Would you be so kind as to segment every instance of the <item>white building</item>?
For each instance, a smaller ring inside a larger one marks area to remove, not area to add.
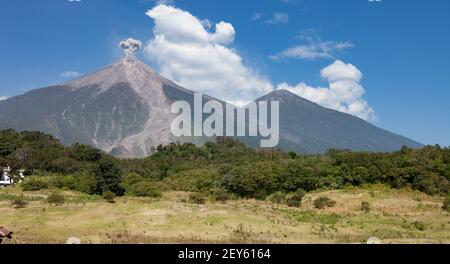
[[[13,180],[12,180],[10,175],[9,174],[11,171],[10,167],[6,167],[2,168],[2,170],[3,172],[0,179],[0,186],[7,186],[13,184]]]
[[[12,185],[14,184],[14,179],[18,179],[18,181],[19,183],[23,181],[26,177],[24,174],[25,170],[24,169],[18,170],[19,174],[18,176],[10,175],[11,171],[10,167],[4,167],[2,168],[1,169],[2,173],[0,175],[0,187],[2,187]]]

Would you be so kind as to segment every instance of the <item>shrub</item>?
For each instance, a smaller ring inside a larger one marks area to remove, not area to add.
[[[442,209],[448,212],[450,212],[450,195],[444,200],[443,204]]]
[[[416,221],[412,223],[411,226],[415,229],[421,231],[425,231],[426,229],[426,224],[422,222]]]
[[[366,212],[366,213],[370,212],[371,209],[370,204],[371,203],[363,201],[361,204],[361,211]]]
[[[194,204],[205,204],[206,202],[206,201],[202,194],[198,193],[191,193],[189,197],[189,201]]]
[[[291,159],[293,159],[297,158],[297,153],[292,151],[291,150],[288,154]]]
[[[102,195],[103,199],[104,199],[109,203],[115,203],[115,199],[116,197],[115,193],[114,193],[110,191],[104,191]]]
[[[314,203],[315,208],[320,209],[324,209],[326,207],[334,207],[336,204],[336,202],[327,197],[320,197],[315,200],[314,199],[313,205]]]
[[[136,173],[129,173],[124,177],[121,186],[127,191],[125,192],[131,193],[133,192],[132,187],[136,184],[141,182],[144,181],[144,178],[140,175]]]
[[[14,197],[12,201],[11,202],[11,206],[17,209],[25,208],[27,206],[28,202],[26,200],[24,195],[22,194],[19,196]]]
[[[35,177],[31,177],[23,182],[22,184],[21,182],[21,186],[24,191],[38,191],[43,189],[47,189],[49,186],[49,185],[46,181],[39,179]]]
[[[302,200],[306,193],[305,192],[303,189],[299,189],[298,191],[293,194],[289,195],[287,198],[287,205],[290,207],[300,207],[302,203]]]
[[[95,194],[96,190],[97,184],[95,176],[87,174],[80,174],[75,177],[75,190],[85,193],[90,194]]]
[[[216,188],[211,190],[211,194],[214,200],[214,201],[221,202],[225,202],[231,199],[231,195],[225,190],[221,188]]]
[[[56,188],[63,189],[75,190],[76,188],[76,184],[75,177],[72,175],[62,175],[56,174],[55,176],[54,174],[50,180],[50,184],[51,186]]]
[[[46,202],[52,205],[59,206],[63,205],[65,202],[65,198],[62,194],[56,193],[52,193],[47,197]]]
[[[281,204],[286,202],[286,194],[282,192],[276,192],[268,196],[267,200],[274,203]]]
[[[145,197],[158,198],[162,196],[161,192],[154,184],[154,183],[148,181],[144,181],[136,184],[131,187],[132,193],[134,195],[138,197]]]
[[[164,179],[164,181],[171,189],[187,192],[201,192],[205,190],[210,190],[216,186],[218,181],[218,175],[215,170],[199,169],[192,170],[182,171],[176,173],[171,176]]]

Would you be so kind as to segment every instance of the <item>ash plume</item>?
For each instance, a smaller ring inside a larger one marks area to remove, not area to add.
[[[134,52],[141,50],[143,45],[141,41],[131,38],[127,38],[129,39],[120,42],[119,45],[125,52],[127,56],[130,56],[134,54]]]

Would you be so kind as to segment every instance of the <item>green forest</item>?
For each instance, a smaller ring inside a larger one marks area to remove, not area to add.
[[[387,153],[354,152],[347,150],[329,150],[326,154],[316,155],[300,155],[293,152],[287,153],[276,150],[259,150],[247,148],[243,143],[229,138],[218,138],[216,142],[206,143],[202,148],[191,144],[180,144],[174,143],[168,146],[159,146],[153,155],[143,159],[119,159],[86,145],[77,144],[67,147],[52,136],[39,132],[17,132],[13,130],[1,130],[0,135],[0,166],[10,166],[14,175],[20,169],[26,169],[27,179],[19,185],[23,190],[30,191],[50,188],[72,190],[90,194],[101,195],[109,199],[118,196],[157,197],[166,191],[182,191],[194,193],[191,198],[201,201],[205,196],[218,201],[239,198],[273,199],[285,202],[293,206],[298,206],[304,193],[317,190],[327,190],[369,184],[383,184],[392,188],[410,188],[431,195],[447,196],[450,191],[450,148],[443,148],[439,146],[427,146],[420,149],[411,149],[404,147],[397,152]]]

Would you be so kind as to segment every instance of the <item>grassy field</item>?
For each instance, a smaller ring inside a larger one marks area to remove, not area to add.
[[[235,200],[224,203],[208,202],[203,205],[189,204],[188,199],[189,194],[175,192],[167,193],[160,199],[144,199],[128,197],[118,198],[115,204],[109,204],[99,197],[70,192],[63,192],[67,200],[63,206],[48,205],[45,201],[48,191],[24,193],[29,201],[28,205],[22,209],[13,209],[9,200],[14,196],[20,194],[20,190],[12,189],[0,189],[0,225],[15,231],[14,239],[3,243],[65,243],[69,237],[78,237],[84,243],[364,243],[370,237],[375,236],[380,238],[383,243],[450,243],[450,214],[441,209],[443,199],[408,190],[392,190],[382,186],[371,186],[365,188],[309,193],[305,198],[301,208],[293,208],[265,201],[247,200]],[[336,206],[322,210],[314,209],[313,200],[321,196],[326,196],[337,202]],[[368,213],[360,210],[362,201],[369,202],[371,209]]]

